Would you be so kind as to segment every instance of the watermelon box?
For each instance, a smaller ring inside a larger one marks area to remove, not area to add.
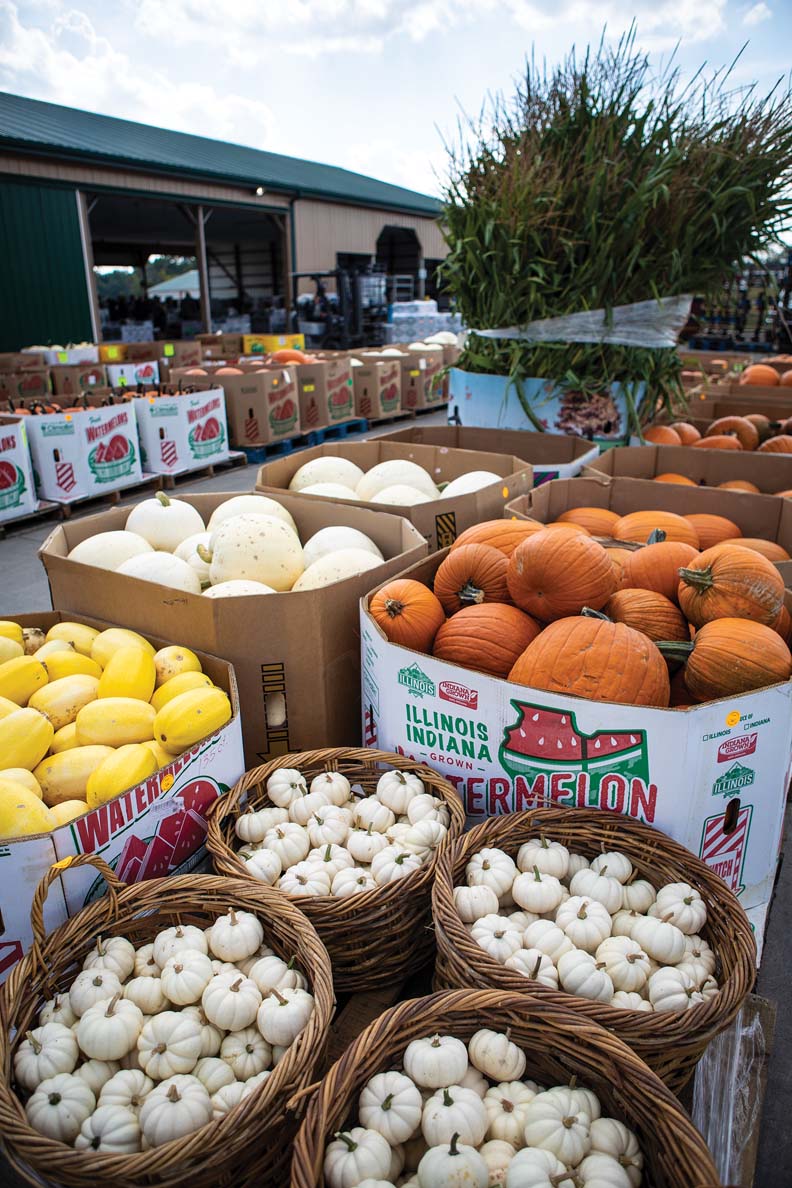
[[[357,416],[375,420],[398,415],[401,410],[401,367],[398,359],[377,357],[362,353],[357,358],[357,365],[352,365],[352,373],[355,401],[355,411]]]
[[[256,490],[266,494],[283,493],[298,469],[307,462],[320,457],[344,457],[365,471],[382,462],[402,459],[411,461],[423,467],[439,486],[473,470],[487,470],[501,477],[478,491],[433,500],[412,506],[388,505],[387,510],[411,521],[428,542],[430,551],[449,546],[464,529],[484,520],[502,517],[506,500],[530,489],[533,481],[531,467],[517,458],[507,455],[388,442],[376,437],[372,441],[328,443],[281,457],[264,464],[258,471]],[[350,499],[334,501],[337,505],[367,508],[383,506],[356,500],[350,491]],[[325,503],[324,497],[302,494],[301,499]]]
[[[39,507],[35,489],[32,465],[25,427],[26,418],[10,416],[0,416],[0,523],[17,519],[33,513]]]
[[[0,982],[4,981],[31,942],[30,911],[35,887],[53,863],[80,853],[94,853],[103,858],[126,883],[192,871],[205,857],[206,815],[209,806],[241,777],[245,769],[238,695],[233,667],[222,661],[199,652],[203,670],[229,694],[234,712],[230,721],[141,784],[50,833],[5,841],[0,847]],[[43,908],[48,932],[107,890],[98,872],[88,867],[70,871],[52,885]],[[26,627],[39,626],[45,631],[57,622],[75,618],[103,630],[113,623],[55,611],[6,616]],[[149,637],[154,646],[161,647],[166,641]]]
[[[746,908],[758,908],[770,901],[782,837],[786,795],[792,769],[792,682],[683,710],[658,709],[597,702],[533,689],[448,663],[389,642],[369,613],[369,594],[360,603],[363,732],[365,744],[428,764],[456,786],[470,821],[547,804],[595,808],[624,814],[664,831],[696,854],[723,878]],[[431,585],[445,551],[412,566],[402,574]]]
[[[448,402],[448,394],[443,356],[441,352],[429,352],[425,354],[414,351],[407,351],[401,357],[401,411],[418,411],[440,406]]]
[[[260,446],[299,436],[302,431],[295,368],[290,367],[262,368],[240,375],[217,375],[210,383],[220,383],[225,393],[230,445],[236,448]],[[200,378],[196,378],[196,388],[208,383]]]
[[[228,458],[228,429],[226,417],[225,394],[221,387],[217,386],[199,392],[170,396],[148,396],[137,398],[133,401],[138,428],[143,466],[147,472],[158,474],[176,474],[188,472]]]
[[[531,464],[533,472],[533,485],[538,486],[555,478],[570,478],[576,476],[587,466],[595,466],[600,455],[598,447],[587,440],[573,435],[561,435],[523,430],[496,429],[457,425],[415,425],[380,435],[379,440],[416,444],[424,444],[436,447],[480,451],[511,455]],[[361,369],[355,368],[355,381]],[[613,450],[602,456],[607,458]]]
[[[70,503],[141,482],[142,475],[137,427],[133,403],[87,409],[81,412],[32,416],[25,419],[39,497],[63,503]]]
[[[154,359],[148,360],[129,360],[125,362],[106,364],[107,380],[110,387],[124,387],[135,388],[138,384],[151,385],[159,384],[160,376],[159,363]]]

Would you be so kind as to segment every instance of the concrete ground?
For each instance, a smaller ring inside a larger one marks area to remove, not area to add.
[[[792,862],[782,862],[756,992],[775,1003],[778,1013],[761,1127],[758,1164],[754,1183],[757,1188],[791,1188],[792,1180],[792,1063],[786,1057],[792,1050],[792,1004],[789,993],[789,944],[785,926],[792,913]],[[36,552],[58,521],[46,520],[26,529],[10,529],[0,544],[0,615],[49,609],[51,605],[47,580]],[[255,484],[258,466],[246,466],[225,471],[211,479],[196,479],[182,482],[174,494],[251,491]],[[0,1161],[0,1185],[4,1188],[20,1183]],[[421,418],[421,424],[444,423],[443,413]],[[787,813],[787,837],[792,829],[792,813]],[[139,492],[123,502],[131,504],[142,498]],[[89,511],[101,510],[94,505]],[[389,431],[384,426],[378,433]]]

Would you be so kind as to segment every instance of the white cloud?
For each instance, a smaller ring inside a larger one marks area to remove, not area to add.
[[[767,20],[772,18],[772,11],[768,5],[764,0],[760,0],[760,2],[753,5],[743,16],[743,24],[747,26],[755,26],[760,24]]]

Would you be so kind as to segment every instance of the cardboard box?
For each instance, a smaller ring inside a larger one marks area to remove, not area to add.
[[[107,381],[111,387],[136,387],[141,384],[150,386],[158,384],[160,379],[159,365],[156,360],[152,359],[146,361],[130,361],[106,365]]]
[[[244,334],[242,338],[242,354],[268,354],[283,349],[295,349],[303,351],[305,347],[304,334]]]
[[[140,452],[134,408],[131,402],[74,413],[41,415],[27,418],[26,425],[34,467],[37,490],[40,497],[68,503],[132,485],[142,479]]]
[[[768,387],[730,383],[711,384],[689,398],[689,413],[697,418],[730,415],[744,415],[748,413],[764,413],[777,421],[783,420],[792,414],[792,388],[778,386]],[[713,413],[713,409],[723,410]]]
[[[401,366],[399,360],[392,358],[374,358],[362,354],[359,358],[359,365],[351,366],[355,403],[355,411],[358,416],[376,420],[396,415],[401,411],[402,394],[401,389]]]
[[[50,392],[50,373],[48,369],[29,368],[18,372],[0,372],[0,396],[6,400],[46,398]]]
[[[475,470],[486,470],[501,476],[497,481],[475,492],[411,506],[377,505],[355,499],[352,492],[349,500],[339,500],[337,505],[364,508],[377,507],[410,520],[428,542],[430,551],[450,545],[463,530],[483,520],[501,518],[506,500],[531,489],[532,469],[519,459],[505,455],[435,448],[431,446],[412,446],[375,439],[367,442],[329,443],[272,460],[261,467],[257,475],[256,490],[269,495],[287,490],[292,477],[301,466],[312,459],[326,456],[348,458],[365,472],[381,462],[398,459],[408,459],[425,469],[438,485]],[[301,498],[316,503],[327,503],[325,497],[305,494]]]
[[[535,487],[554,478],[571,478],[580,473],[586,465],[594,465],[599,455],[598,447],[579,437],[518,430],[507,430],[449,425],[415,425],[380,435],[377,440],[429,445],[440,448],[464,449],[511,455],[531,464]]]
[[[136,882],[165,875],[189,873],[205,856],[206,813],[210,805],[244,774],[239,704],[233,668],[221,661],[201,653],[202,668],[230,697],[234,716],[224,727],[207,737],[138,786],[51,833],[5,841],[0,848],[0,983],[5,979],[32,941],[29,919],[34,890],[53,863],[75,854],[94,853],[103,858],[124,882]],[[51,886],[43,909],[48,932],[107,890],[96,869],[87,867],[67,872]],[[40,612],[11,617],[25,626],[40,626],[44,631],[57,622],[74,617],[60,612]],[[81,616],[80,620],[102,629],[113,624]],[[168,641],[146,635],[158,647]]]
[[[746,451],[729,451],[692,449],[688,447],[645,445],[610,449],[587,464],[583,474],[604,474],[619,478],[654,479],[657,474],[678,473],[709,487],[717,487],[723,482],[740,479],[752,482],[764,493],[771,494],[792,488],[792,455],[755,453]]]
[[[401,362],[402,376],[401,380],[402,396],[402,409],[406,411],[415,411],[442,405],[448,401],[448,394],[444,387],[444,366],[442,352],[431,351],[425,354],[410,352],[403,356]]]
[[[355,414],[351,366],[348,356],[324,359],[308,364],[288,364],[288,371],[294,376],[298,395],[299,421],[303,433],[353,419]],[[261,369],[283,371],[283,365],[265,363],[255,360],[239,360],[237,366],[248,372],[255,373]]]
[[[29,351],[0,353],[0,372],[19,372],[31,369],[41,370],[46,368],[46,363],[43,350]]]
[[[194,340],[164,340],[127,344],[126,359],[131,362],[144,362],[150,360],[165,361],[175,366],[181,366],[188,367],[200,365],[202,357],[201,344]]]
[[[242,334],[226,333],[218,334],[201,334],[197,336],[197,340],[201,347],[204,357],[211,358],[220,358],[235,357],[241,354],[243,349]]]
[[[386,561],[375,570],[322,589],[304,592],[225,599],[210,599],[68,561],[68,552],[80,541],[100,531],[122,529],[130,510],[122,507],[59,525],[44,543],[39,554],[47,572],[54,605],[75,615],[116,616],[123,607],[125,626],[145,632],[153,622],[160,633],[187,646],[219,656],[233,663],[239,688],[247,763],[250,768],[279,754],[325,746],[355,745],[359,740],[359,669],[358,600],[374,581],[385,580],[426,554],[426,545],[414,526],[401,518],[381,512],[282,494],[275,497],[296,520],[301,540],[306,541],[320,528],[331,525],[352,526],[367,534],[381,549]],[[232,495],[180,495],[208,521],[213,510]]]
[[[99,344],[99,361],[103,363],[118,363],[126,361],[128,357],[128,348],[130,344],[118,342]]]
[[[270,370],[264,369],[242,375],[223,375],[210,382],[220,382],[225,392],[229,434],[231,445],[237,447],[251,447],[300,436],[302,429],[300,421],[296,379],[293,368],[279,368]]]
[[[26,418],[0,415],[0,522],[17,519],[35,511],[38,505],[34,482],[32,465],[25,427]]]
[[[84,389],[107,384],[108,380],[104,364],[70,364],[52,366],[50,370],[54,395],[77,397]]]
[[[141,461],[147,472],[158,474],[177,474],[225,460],[229,455],[224,390],[218,386],[201,392],[168,396],[135,398],[134,404],[141,449]]]
[[[657,709],[599,702],[537,690],[478,673],[388,642],[368,612],[369,595],[361,600],[363,729],[366,745],[397,752],[431,766],[456,786],[471,821],[548,804],[599,808],[624,814],[662,830],[694,852],[723,878],[746,908],[760,906],[770,898],[783,828],[785,803],[792,765],[792,682],[686,709]],[[445,552],[413,565],[404,575],[430,584]],[[550,485],[537,489],[534,499],[549,491]],[[590,480],[562,480],[557,487]]]
[[[99,347],[94,344],[84,343],[76,346],[49,348],[40,351],[36,349],[31,353],[36,354],[43,353],[46,364],[51,366],[56,365],[76,365],[95,364],[99,362]]]

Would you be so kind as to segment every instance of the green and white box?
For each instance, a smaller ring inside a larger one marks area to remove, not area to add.
[[[147,472],[158,474],[176,474],[185,472],[228,459],[229,454],[225,394],[221,387],[190,393],[170,396],[136,398],[134,402],[144,467]]]
[[[32,465],[25,428],[25,418],[10,416],[0,416],[0,523],[14,520],[34,512],[38,504],[33,477]]]
[[[39,497],[63,503],[70,503],[134,484],[142,479],[140,452],[134,406],[130,403],[89,409],[79,412],[33,416],[25,419]]]

